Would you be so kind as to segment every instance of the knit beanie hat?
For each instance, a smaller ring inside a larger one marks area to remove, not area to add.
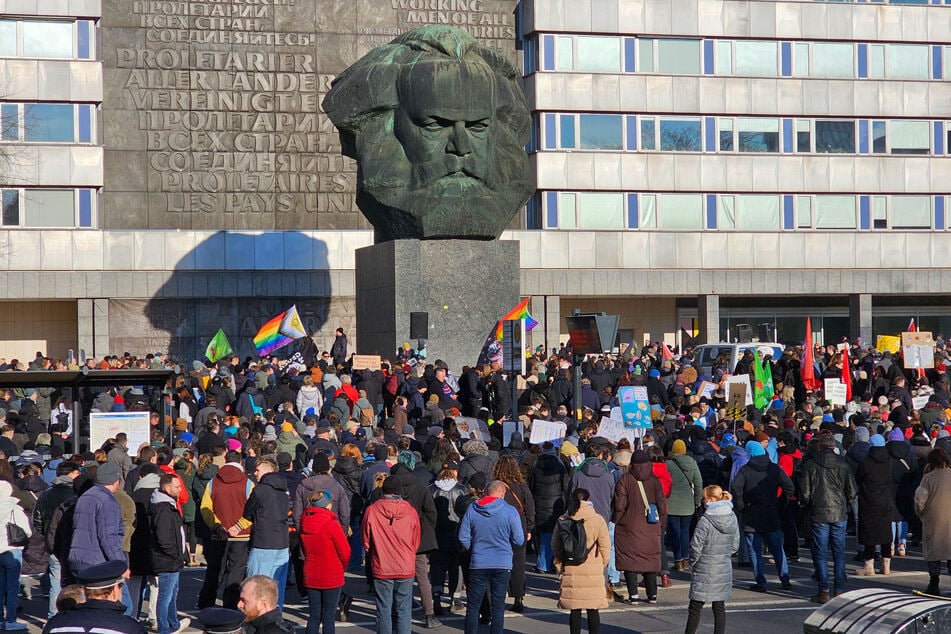
[[[685,442],[681,439],[674,440],[671,450],[671,455],[675,455],[686,454],[686,446]]]
[[[855,442],[869,442],[869,429],[863,426],[856,427],[855,434]]]
[[[879,434],[871,435],[869,442],[871,447],[884,447],[886,443],[884,437]]]
[[[760,443],[754,440],[752,440],[747,442],[745,448],[749,457],[752,458],[759,456],[766,455],[766,451]]]
[[[888,441],[904,441],[905,437],[901,429],[896,427],[889,433],[888,437]]]

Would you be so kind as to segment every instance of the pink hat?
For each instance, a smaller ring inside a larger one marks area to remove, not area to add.
[[[241,442],[236,439],[232,438],[227,441],[227,445],[229,450],[237,451],[241,451],[242,447]]]

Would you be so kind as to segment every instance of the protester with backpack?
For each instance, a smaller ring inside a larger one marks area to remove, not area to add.
[[[600,627],[599,609],[608,607],[605,589],[605,569],[610,558],[610,539],[607,524],[594,509],[587,489],[577,488],[572,493],[567,514],[557,520],[552,538],[552,546],[555,562],[561,565],[562,574],[559,595],[558,607],[570,610],[569,626],[571,634],[581,633],[582,610],[587,610],[588,630],[591,634],[598,634]]]

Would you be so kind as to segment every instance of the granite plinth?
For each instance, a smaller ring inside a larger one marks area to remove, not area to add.
[[[428,363],[441,358],[458,374],[463,365],[475,365],[485,342],[501,317],[519,302],[519,244],[515,241],[439,240],[396,240],[358,249],[356,253],[356,327],[359,334],[357,347],[360,354],[376,354],[392,359],[398,347],[408,341],[415,348],[415,340],[410,340],[410,312],[427,312],[429,316]]]

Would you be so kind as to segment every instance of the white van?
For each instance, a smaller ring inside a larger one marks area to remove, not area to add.
[[[731,374],[746,350],[760,349],[760,355],[771,354],[774,361],[778,360],[786,347],[782,344],[773,342],[749,342],[747,343],[727,343],[703,344],[694,348],[694,358],[697,362],[698,371],[708,377],[712,375],[712,368],[718,357],[725,354],[729,360],[727,371]]]

